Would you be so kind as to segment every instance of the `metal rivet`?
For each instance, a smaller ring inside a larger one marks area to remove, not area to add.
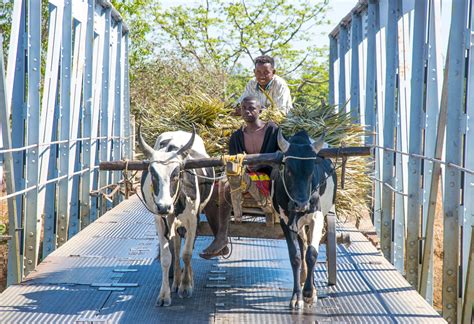
[[[34,234],[35,233],[31,232],[29,234],[30,237],[34,236]]]
[[[449,270],[448,269],[447,274],[451,276],[453,274],[453,270]]]
[[[452,309],[452,304],[448,304],[447,307],[448,309]]]
[[[453,291],[452,287],[448,287],[447,290],[448,292],[452,292]]]
[[[31,265],[32,264],[33,264],[32,260],[28,260],[28,262],[27,263]]]

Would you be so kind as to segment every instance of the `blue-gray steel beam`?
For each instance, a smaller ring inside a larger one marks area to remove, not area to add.
[[[378,1],[369,5],[374,7],[376,26],[376,56],[377,58],[375,62],[376,70],[376,121],[375,144],[379,146],[383,146],[384,112],[384,92],[385,76],[384,72],[386,63],[385,60],[385,50],[386,46],[384,29],[382,29],[382,17],[386,20],[387,12],[387,7]],[[375,189],[374,214],[374,226],[379,237],[381,237],[382,217],[382,208],[381,204],[382,198],[382,192],[383,186],[381,182],[375,182]],[[383,150],[378,149],[375,153],[375,176],[378,180],[383,178]]]
[[[27,105],[26,100],[26,48],[27,44],[26,21],[26,0],[14,2],[14,8],[12,16],[12,25],[8,58],[7,75],[7,98],[9,98],[7,110],[11,111],[12,125],[12,144],[13,148],[23,147],[25,143],[25,125],[26,109]],[[24,167],[24,151],[13,152],[13,160],[15,172],[15,189],[18,191],[25,188]],[[19,228],[23,228],[23,217],[24,208],[22,196],[16,196],[17,216],[17,223]],[[20,261],[20,269],[23,274],[23,259],[21,256]],[[23,251],[19,250],[22,257]],[[24,237],[20,235],[20,241]]]
[[[99,134],[100,114],[102,96],[103,58],[104,53],[103,40],[105,33],[104,25],[105,23],[105,16],[102,7],[96,5],[95,10],[94,39],[94,66],[93,70],[94,78],[94,91],[92,132],[95,136]],[[102,140],[98,139],[92,143],[91,154],[91,162],[98,166],[99,160],[98,149]],[[98,211],[98,196],[92,197],[90,216],[90,221],[92,222],[97,219]],[[99,186],[99,170],[94,170],[92,177],[92,190],[97,190]]]
[[[27,39],[26,30],[26,0],[21,1],[15,1],[13,10],[8,59],[6,91],[7,105],[6,112],[9,117],[11,113],[12,124],[11,141],[12,148],[24,147],[25,132],[24,123],[26,112],[25,92],[26,44],[25,39]],[[21,248],[22,232],[16,230],[23,227],[23,196],[16,196],[16,227],[10,226],[11,230],[15,230],[15,239],[18,243],[9,244],[9,258],[7,274],[7,285],[14,284],[23,278],[23,252]],[[12,153],[13,161],[14,179],[15,190],[23,190],[25,185],[23,172],[24,170],[24,151]],[[17,254],[19,258],[19,265],[16,260]]]
[[[57,139],[58,111],[57,103],[58,93],[58,73],[60,65],[61,42],[56,40],[62,38],[63,22],[63,14],[64,10],[63,3],[59,2],[57,6],[49,5],[49,26],[48,45],[41,113],[41,143],[49,143]],[[51,251],[51,246],[55,241],[54,226],[55,228],[55,219],[54,215],[56,206],[50,202],[54,201],[56,196],[56,183],[50,183],[44,189],[40,190],[38,205],[38,212],[41,213],[44,209],[43,248],[43,256],[47,256]],[[40,184],[57,176],[56,153],[56,146],[47,145],[41,147],[40,166]]]
[[[71,99],[70,95],[71,91],[72,69],[72,6],[71,2],[66,1],[64,5],[63,27],[63,31],[61,39],[62,44],[61,49],[61,68],[60,72],[61,78],[61,82],[60,86],[61,90],[60,96],[59,137],[60,140],[67,140],[70,138],[71,118]],[[58,176],[68,176],[58,182],[58,207],[56,223],[57,224],[55,234],[59,235],[60,231],[65,232],[60,228],[66,228],[66,220],[69,219],[69,204],[71,195],[69,185],[69,176],[72,172],[69,165],[70,155],[70,144],[66,142],[59,145],[58,166]],[[50,253],[57,247],[59,238],[55,236],[46,242],[45,252]],[[48,229],[50,232],[52,229]]]
[[[337,54],[338,50],[337,48],[338,44],[337,43],[337,39],[332,36],[329,36],[330,43],[329,54],[329,105],[334,106],[335,104],[335,100],[336,96],[335,91],[335,85],[336,81],[335,76],[335,65],[337,58]]]
[[[105,16],[103,44],[104,51],[103,55],[102,86],[102,96],[100,112],[100,137],[101,137],[99,150],[100,152],[100,161],[109,161],[108,148],[108,129],[109,119],[108,115],[109,99],[109,81],[110,41],[110,34],[111,26],[110,17],[111,13],[110,9],[104,9],[104,16]],[[109,172],[107,171],[101,171],[99,175],[99,188],[103,188],[108,184]],[[100,202],[100,213],[101,215],[105,213],[107,209],[107,200],[101,197]]]
[[[379,28],[376,23],[376,4],[377,0],[370,0],[368,4],[367,29],[367,53],[366,90],[365,113],[365,126],[368,134],[365,138],[365,145],[371,145],[375,143],[373,135],[375,131],[375,121],[376,99],[376,92],[375,88],[376,84],[376,61],[377,59],[375,47],[375,36],[376,32]]]
[[[19,244],[19,232],[17,231],[18,225],[17,215],[16,198],[8,198],[8,210],[9,232],[11,238],[8,245],[8,261],[7,284],[8,285],[19,283],[21,279]],[[7,93],[5,81],[5,73],[3,53],[3,36],[0,32],[0,120],[5,121],[10,120],[10,114],[7,102]],[[14,170],[13,161],[13,154],[9,152],[4,153],[6,189],[8,194],[15,192]],[[6,122],[1,125],[3,148],[12,148],[10,123]]]
[[[464,253],[467,254],[468,260],[466,264],[466,279],[464,292],[463,297],[461,324],[467,324],[472,323],[473,316],[474,300],[474,238],[474,226],[472,226],[468,229],[471,231],[470,235],[471,239],[469,248],[468,246]]]
[[[82,137],[86,138],[82,144],[82,168],[90,168],[88,172],[84,173],[81,180],[80,226],[80,230],[90,224],[91,199],[90,195],[91,187],[91,177],[94,171],[91,169],[95,164],[92,158],[92,140],[89,139],[98,135],[92,132],[93,128],[93,69],[94,39],[94,22],[95,0],[88,0],[86,34],[85,39],[86,45],[83,92],[83,114]]]
[[[467,1],[453,1],[450,34],[448,69],[447,115],[446,136],[446,151],[445,162],[461,165],[463,134],[461,124],[461,119],[464,109],[463,105],[465,66],[466,38]],[[460,195],[461,181],[461,175],[459,170],[447,166],[446,171],[444,194],[444,233],[443,247],[444,251],[443,262],[443,317],[449,322],[458,322],[458,298],[459,292],[458,271],[460,247],[459,242]]]
[[[87,20],[87,2],[72,2],[72,8],[74,36],[73,42],[74,46],[73,53],[73,61],[71,95],[71,118],[70,139],[76,139],[81,137],[81,128],[79,127],[82,123],[83,111],[82,103],[84,72],[84,66],[86,46],[85,40]],[[66,218],[65,224],[60,228],[58,246],[62,245],[71,237],[79,231],[79,207],[80,181],[83,174],[78,174],[69,179],[70,193],[71,191],[70,202],[70,209],[69,218]],[[70,161],[69,170],[76,172],[82,169],[81,164],[81,153],[82,141],[74,141],[70,147]]]
[[[412,51],[412,67],[410,109],[410,130],[409,153],[416,154],[422,154],[423,107],[425,63],[424,51],[426,44],[425,36],[426,32],[427,0],[423,0],[415,2],[414,17],[413,46]],[[421,184],[421,160],[410,155],[409,160],[408,198],[407,225],[406,264],[406,279],[416,290],[418,287],[419,243],[420,228]]]
[[[123,96],[121,101],[123,105],[123,123],[124,131],[123,129],[124,143],[124,159],[132,159],[132,139],[130,138],[131,134],[130,104],[130,94],[129,71],[129,61],[128,57],[129,35],[127,32],[124,36],[124,43],[123,47],[124,53],[123,77],[124,81],[124,87]]]
[[[439,135],[440,140],[444,140],[445,120],[438,131],[438,116],[440,113],[442,89],[443,85],[443,65],[441,39],[441,8],[440,1],[430,0],[428,41],[427,58],[426,102],[424,124],[424,144],[423,151],[425,156],[433,158],[441,158],[443,147],[443,142],[436,143]],[[433,231],[436,202],[438,196],[439,180],[439,174],[441,171],[441,165],[434,165],[430,160],[424,160],[423,162],[423,208],[421,235],[424,239],[422,244],[423,250],[423,258],[421,264],[421,268],[419,284],[419,291],[430,304],[433,300]],[[432,195],[431,188],[436,187]],[[443,131],[443,135],[438,133]]]
[[[346,68],[345,63],[347,51],[348,43],[348,35],[347,27],[341,25],[339,31],[338,47],[339,53],[339,67],[338,90],[338,99],[339,111],[344,110],[346,105]]]
[[[28,0],[28,49],[27,53],[28,69],[27,73],[28,77],[28,100],[26,121],[27,137],[27,146],[39,144],[40,132],[39,128],[40,122],[40,100],[41,76],[41,1],[35,0]],[[34,269],[38,261],[38,257],[39,243],[41,231],[41,215],[37,215],[38,207],[38,188],[25,193],[25,239],[24,251],[26,260],[25,267],[25,276]],[[39,147],[34,147],[26,150],[26,187],[34,186],[38,184],[39,174],[38,164],[39,152]]]
[[[351,34],[351,49],[352,47],[351,56],[351,85],[350,94],[351,92],[350,101],[350,113],[353,123],[360,123],[360,80],[359,62],[362,58],[359,57],[359,48],[361,41],[362,35],[362,31],[361,27],[362,23],[360,13],[352,13]]]
[[[397,89],[397,61],[398,29],[398,20],[400,16],[401,0],[389,1],[388,14],[388,19],[386,31],[386,58],[386,72],[385,95],[384,128],[384,147],[394,149],[394,137]],[[382,201],[381,247],[384,255],[388,260],[391,260],[392,254],[392,221],[393,193],[387,186],[383,186]],[[393,187],[394,165],[394,156],[393,152],[385,150],[383,156],[383,182]]]
[[[474,196],[474,175],[466,172],[464,175],[464,181],[463,186],[464,190],[463,195],[464,208],[462,218],[462,252],[461,267],[463,271],[462,276],[462,287],[464,287],[463,296],[463,313],[462,318],[466,324],[471,317],[474,300],[474,278],[474,267],[471,262],[474,262],[474,238],[472,234],[474,223],[474,199],[469,199]],[[464,166],[474,171],[474,16],[473,14],[474,8],[471,4],[470,31],[470,37],[468,37],[469,58],[468,62],[466,112],[466,131],[464,147]]]
[[[120,160],[123,158],[122,153],[122,141],[123,133],[122,120],[123,116],[122,107],[123,94],[122,79],[122,65],[123,67],[122,58],[122,23],[118,21],[116,29],[116,44],[115,49],[116,53],[115,68],[114,98],[113,115],[113,144],[113,160]],[[113,174],[113,179],[112,183],[118,184],[121,179],[121,171],[115,171]],[[113,199],[115,205],[121,201],[119,193],[117,193]]]

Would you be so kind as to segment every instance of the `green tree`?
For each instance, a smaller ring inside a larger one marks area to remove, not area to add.
[[[12,18],[13,4],[13,0],[0,0],[0,32],[3,36],[3,52],[6,58],[10,36]]]
[[[203,68],[212,67],[224,70],[232,74],[248,73],[248,67],[244,68],[242,64],[246,60],[252,62],[257,55],[270,55],[276,58],[279,63],[279,70],[284,73],[298,73],[314,60],[321,52],[314,50],[310,43],[314,26],[327,23],[325,16],[328,0],[310,1],[272,0],[253,0],[233,2],[221,0],[208,0],[203,4],[196,6],[178,6],[165,9],[161,8],[153,12],[155,20],[159,27],[155,34],[155,41],[162,46],[172,46],[179,50],[184,56],[193,59]]]
[[[132,67],[150,58],[153,53],[153,48],[151,42],[147,40],[147,37],[153,28],[153,17],[148,13],[155,11],[160,10],[160,3],[153,0],[112,0],[111,2],[123,18],[125,23],[129,29],[129,62]]]

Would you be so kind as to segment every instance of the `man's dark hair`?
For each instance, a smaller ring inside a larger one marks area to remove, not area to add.
[[[259,102],[257,97],[252,95],[248,95],[250,96],[247,96],[242,99],[242,103],[244,102],[255,101],[260,108],[261,106],[260,102]]]
[[[255,67],[258,64],[264,64],[269,63],[274,69],[275,64],[274,63],[274,59],[271,57],[267,55],[263,55],[258,57],[255,59]]]

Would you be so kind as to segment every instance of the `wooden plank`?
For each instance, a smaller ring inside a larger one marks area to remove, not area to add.
[[[240,223],[231,222],[229,228],[228,236],[235,237],[249,237],[254,238],[277,239],[285,239],[281,228],[279,224],[274,224],[273,226],[269,226],[264,222],[243,221]],[[207,222],[200,222],[198,226],[198,235],[205,236],[214,236]]]
[[[367,156],[371,154],[371,147],[344,147],[342,148],[333,148],[321,149],[319,155],[326,157],[340,157],[344,156],[348,157],[353,156]],[[146,170],[148,167],[148,161],[106,161],[100,163],[100,170]],[[248,165],[276,163],[280,163],[283,157],[282,152],[275,152],[277,153],[254,154],[245,155],[243,162],[244,165]],[[189,169],[207,167],[212,167],[223,166],[224,164],[222,157],[212,157],[210,158],[205,158],[189,160],[185,161],[184,168]]]

